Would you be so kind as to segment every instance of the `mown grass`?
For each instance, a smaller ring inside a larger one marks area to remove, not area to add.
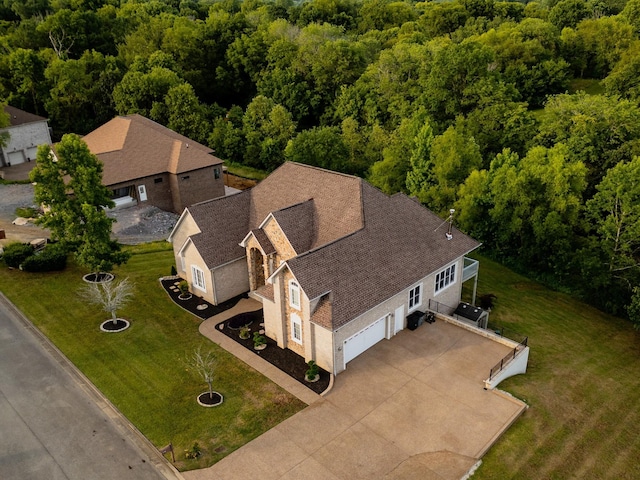
[[[177,453],[179,469],[186,470],[210,465],[290,416],[304,407],[303,403],[202,336],[198,331],[200,321],[171,302],[159,283],[159,277],[169,274],[172,254],[165,242],[132,248],[133,255],[127,265],[116,269],[114,273],[120,278],[127,277],[135,284],[135,299],[117,314],[131,321],[131,327],[122,333],[110,334],[101,332],[98,325],[110,316],[84,301],[77,292],[83,284],[81,271],[72,265],[64,273],[30,274],[0,266],[0,290],[77,365],[128,419],[158,448],[173,442]],[[214,386],[224,397],[224,404],[214,408],[203,408],[196,403],[196,396],[208,388],[186,361],[186,356],[199,346],[214,351],[218,361]],[[183,451],[192,447],[197,441],[203,450],[203,456],[196,460],[186,460]]]
[[[230,174],[249,179],[259,181],[264,179],[269,173],[259,169],[254,168],[238,163],[225,161],[225,166]]]
[[[640,420],[640,336],[627,321],[604,314],[567,295],[551,291],[485,258],[481,259],[478,292],[498,295],[490,320],[528,336],[531,352],[528,373],[506,380],[499,387],[526,401],[531,406],[487,454],[474,479],[565,479],[574,478],[607,479],[640,479],[640,437],[637,431]]]
[[[569,89],[569,93],[573,94],[579,91],[583,91],[590,95],[596,95],[603,94],[605,91],[604,87],[598,79],[589,79],[575,78],[570,81]]]

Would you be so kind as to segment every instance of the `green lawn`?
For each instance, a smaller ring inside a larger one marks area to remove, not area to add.
[[[528,336],[531,349],[528,373],[505,381],[499,387],[526,401],[531,406],[487,454],[473,479],[567,479],[572,478],[605,479],[640,479],[640,436],[637,431],[640,420],[640,333],[633,330],[630,323],[604,314],[566,295],[551,291],[480,256],[479,293],[495,293],[498,297],[489,320]]]
[[[177,467],[183,470],[209,466],[304,407],[303,403],[202,336],[198,331],[200,320],[173,304],[160,285],[158,278],[169,273],[173,259],[169,244],[162,242],[132,249],[135,253],[126,266],[114,271],[120,277],[129,277],[135,284],[135,297],[133,302],[117,314],[131,320],[131,327],[122,333],[110,334],[101,332],[98,325],[110,316],[91,305],[85,304],[77,292],[82,285],[82,272],[72,266],[62,273],[30,274],[0,266],[0,290],[24,312],[91,380],[143,434],[159,447],[173,442],[179,460]],[[202,408],[196,402],[196,396],[208,388],[185,362],[185,357],[200,345],[215,352],[219,363],[213,387],[224,396],[224,404],[214,408]],[[205,453],[199,460],[186,460],[182,453],[197,441]]]
[[[258,169],[254,168],[238,163],[233,162],[225,161],[225,166],[230,174],[238,176],[244,178],[250,179],[258,181],[263,180],[269,174],[263,170]]]
[[[158,447],[173,441],[179,454],[181,470],[209,465],[302,408],[303,404],[198,334],[199,320],[170,303],[157,279],[168,272],[173,258],[165,243],[134,247],[135,254],[126,266],[115,271],[121,277],[128,276],[136,285],[136,302],[120,313],[133,322],[130,330],[117,334],[102,334],[97,327],[108,315],[82,303],[76,292],[82,284],[80,272],[72,267],[62,274],[28,274],[0,267],[0,289],[77,364],[128,418]],[[640,478],[640,435],[636,434],[640,418],[640,333],[633,330],[628,322],[603,314],[566,295],[553,292],[485,258],[481,258],[478,294],[493,293],[498,296],[489,321],[529,336],[531,353],[528,373],[503,382],[499,387],[526,401],[531,406],[488,453],[474,479],[552,479],[585,478],[611,479]],[[195,396],[207,388],[182,361],[199,344],[215,350],[220,362],[215,386],[225,397],[224,405],[210,410],[197,406]],[[206,450],[201,460],[185,460],[182,452],[196,441]]]
[[[593,95],[604,94],[604,87],[599,80],[595,79],[589,79],[575,78],[570,81],[569,93],[575,93],[579,91],[583,91],[588,94]]]

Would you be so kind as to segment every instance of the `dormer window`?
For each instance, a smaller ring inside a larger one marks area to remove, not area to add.
[[[300,286],[293,280],[289,282],[289,303],[293,308],[300,309]]]

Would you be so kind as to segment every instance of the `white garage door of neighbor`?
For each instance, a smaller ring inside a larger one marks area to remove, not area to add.
[[[16,151],[18,152],[14,152],[8,153],[7,159],[10,163],[12,165],[16,165],[20,164],[25,163],[25,159],[22,151]]]
[[[344,361],[345,365],[350,361],[378,342],[385,338],[386,324],[386,317],[383,317],[351,337],[344,341]]]

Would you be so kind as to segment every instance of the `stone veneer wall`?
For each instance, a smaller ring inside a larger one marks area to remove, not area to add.
[[[274,268],[276,268],[283,262],[295,257],[297,254],[280,228],[277,222],[271,217],[263,227],[265,233],[273,245],[277,253],[277,263]]]

